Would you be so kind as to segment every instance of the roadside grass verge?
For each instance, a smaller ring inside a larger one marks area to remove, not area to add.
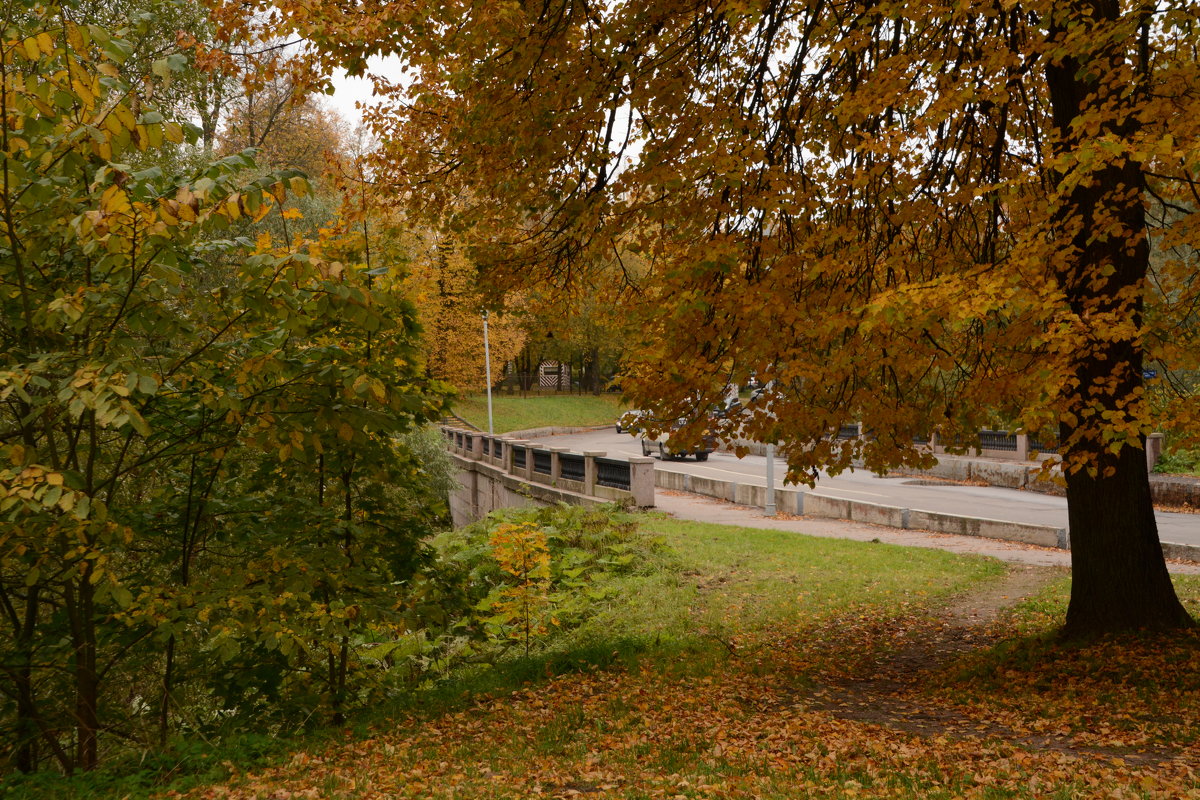
[[[507,396],[493,396],[493,421],[496,434],[549,426],[584,427],[613,424],[622,409],[618,396],[609,394],[597,396],[548,394],[525,397]],[[473,395],[460,398],[453,404],[455,413],[482,430],[487,430],[487,396]]]

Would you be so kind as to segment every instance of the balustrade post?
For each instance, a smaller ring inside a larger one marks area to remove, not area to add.
[[[473,433],[469,435],[468,450],[468,456],[475,460],[482,460],[482,455],[483,435],[481,434]]]
[[[1029,460],[1029,438],[1028,433],[1020,432],[1015,435],[1016,439],[1016,451],[1015,456],[1018,461],[1025,461]]]
[[[655,459],[651,457],[639,456],[631,456],[628,460],[630,467],[630,490],[632,494],[634,506],[642,507],[653,507],[655,487],[654,470]]]
[[[501,467],[506,474],[512,474],[513,470],[513,447],[522,444],[522,440],[518,440],[505,438],[503,448]]]
[[[584,494],[591,496],[595,496],[595,490],[598,474],[598,466],[595,459],[606,456],[606,451],[584,451]]]
[[[561,478],[561,465],[560,454],[571,451],[569,447],[550,447],[551,461],[551,468],[550,481],[551,485],[557,485]]]

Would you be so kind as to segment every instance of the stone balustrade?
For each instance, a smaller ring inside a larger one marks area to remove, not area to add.
[[[516,438],[450,427],[442,427],[449,452],[458,457],[463,473],[460,477],[461,490],[451,497],[452,514],[457,524],[476,519],[497,508],[526,504],[530,501],[546,504],[553,503],[616,502],[644,508],[654,506],[655,479],[653,458],[639,456],[610,458],[602,451],[571,452],[569,448],[553,447]]]

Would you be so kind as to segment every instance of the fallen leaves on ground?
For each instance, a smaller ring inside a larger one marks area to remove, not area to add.
[[[1068,647],[1018,635],[1013,628],[959,629],[920,613],[887,616],[856,610],[803,626],[775,628],[729,642],[724,662],[697,675],[688,656],[635,669],[566,674],[509,695],[478,700],[466,709],[441,715],[413,715],[372,736],[314,753],[299,753],[287,764],[173,797],[284,800],[296,798],[815,798],[989,798],[1012,797],[1199,798],[1200,634],[1191,631],[1153,639],[1121,639]]]

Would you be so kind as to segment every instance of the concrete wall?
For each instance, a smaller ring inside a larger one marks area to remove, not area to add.
[[[777,512],[793,515],[847,520],[890,527],[999,539],[1069,550],[1068,532],[1061,528],[959,516],[951,514],[891,506],[823,495],[811,490],[798,488],[777,488],[774,493]],[[655,472],[656,485],[660,488],[693,493],[756,507],[766,506],[766,490],[764,486],[697,477],[683,473],[660,469]]]
[[[450,495],[450,510],[454,525],[458,527],[477,521],[492,511],[505,508],[564,503],[575,505],[598,505],[616,500],[616,498],[592,497],[561,487],[528,482],[493,465],[450,454],[458,470],[459,487]]]
[[[499,437],[505,448],[500,457],[482,455],[482,435],[473,432],[463,448],[451,447],[451,455],[459,469],[459,489],[451,495],[451,513],[456,526],[470,523],[497,509],[563,502],[584,505],[617,501],[645,507],[652,506],[655,487],[698,494],[749,506],[765,507],[766,486],[696,476],[654,467],[654,458],[630,457],[632,491],[628,492],[595,484],[595,460],[604,453],[585,452],[586,476],[583,482],[562,479],[558,474],[558,454],[565,451]],[[848,520],[891,527],[1005,540],[1069,550],[1069,537],[1066,529],[890,506],[826,496],[805,488],[776,488],[774,499],[778,513]],[[1038,479],[1039,468],[1030,464],[985,461],[941,454],[938,466],[922,473],[955,480],[975,480],[1012,488],[1063,491],[1054,476]],[[1200,479],[1169,479],[1174,476],[1151,476],[1176,487],[1177,497],[1186,501],[1200,484]],[[1200,560],[1200,547],[1163,543],[1167,558]],[[534,448],[552,453],[552,475],[536,474],[532,470]],[[523,470],[513,469],[511,446],[529,446],[528,466]]]

